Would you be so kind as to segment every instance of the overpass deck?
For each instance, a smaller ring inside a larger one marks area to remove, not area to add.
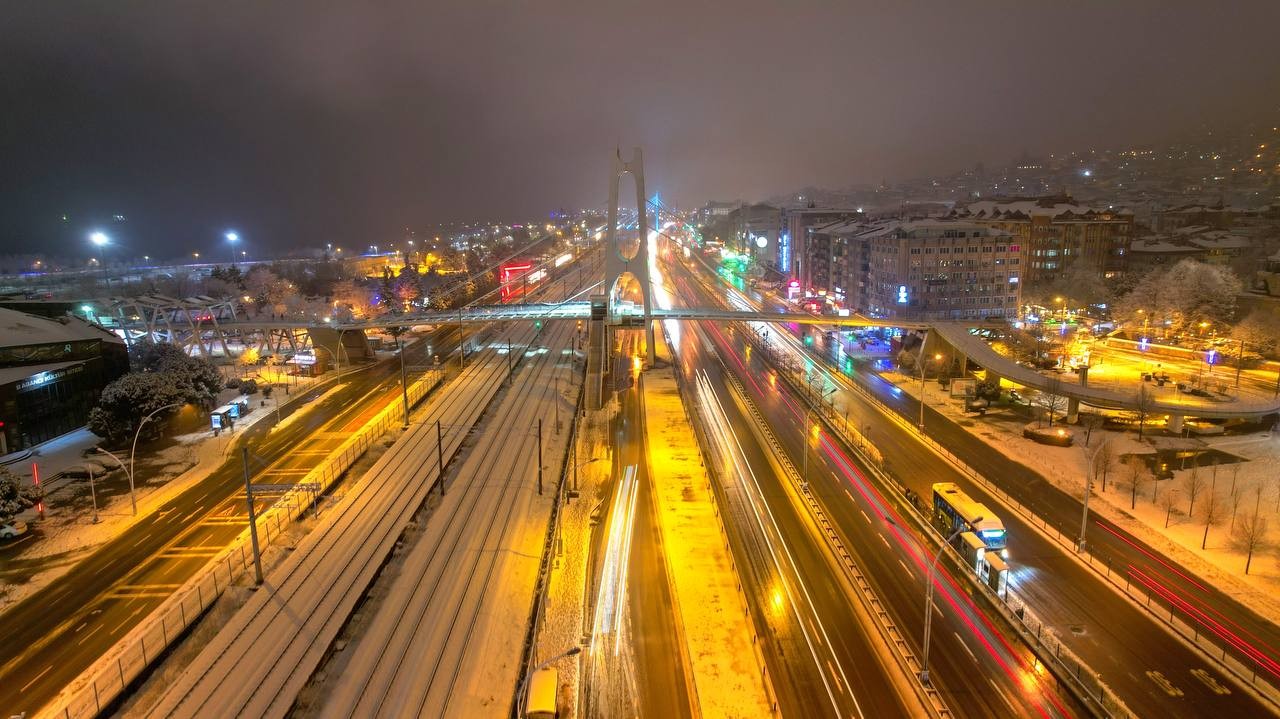
[[[1001,377],[1023,386],[1054,393],[1091,406],[1109,409],[1137,410],[1139,402],[1137,393],[1127,394],[1111,390],[1066,382],[1022,365],[994,351],[986,341],[974,335],[961,325],[939,324],[932,328],[941,339],[969,358]],[[1230,402],[1213,402],[1185,396],[1174,401],[1164,398],[1148,400],[1148,414],[1226,419],[1252,419],[1280,411],[1280,399],[1237,400]]]

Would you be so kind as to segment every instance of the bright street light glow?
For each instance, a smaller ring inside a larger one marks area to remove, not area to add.
[[[104,232],[96,231],[89,235],[90,241],[95,245],[101,247],[110,243],[109,237]]]
[[[228,242],[234,243],[238,241],[239,237],[237,233],[232,231],[230,231],[225,233],[225,237]]]

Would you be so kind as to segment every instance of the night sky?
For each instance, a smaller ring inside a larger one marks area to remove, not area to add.
[[[829,2],[464,2],[352,3],[345,11],[328,2],[86,2],[9,0],[0,14],[0,252],[88,253],[85,235],[99,225],[137,255],[215,250],[226,228],[236,228],[252,247],[286,248],[330,242],[361,245],[398,239],[406,226],[470,219],[519,219],[553,209],[602,206],[611,147],[644,146],[650,188],[677,203],[759,198],[809,185],[834,187],[957,170],[980,161],[1000,166],[1020,154],[1159,142],[1209,123],[1227,127],[1267,117],[1280,98],[1280,2]]]

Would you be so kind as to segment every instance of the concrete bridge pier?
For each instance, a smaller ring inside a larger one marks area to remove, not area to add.
[[[1181,433],[1182,429],[1183,429],[1184,415],[1175,413],[1170,415],[1167,427],[1168,430],[1176,434]]]
[[[1075,424],[1078,420],[1080,402],[1078,398],[1068,398],[1066,422],[1069,424]]]

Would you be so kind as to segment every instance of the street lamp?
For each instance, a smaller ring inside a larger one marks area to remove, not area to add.
[[[240,239],[238,234],[233,231],[228,231],[223,235],[229,244],[231,249],[231,263],[233,267],[235,264],[235,245]]]
[[[954,530],[938,550],[928,568],[926,579],[927,586],[926,595],[924,634],[920,679],[924,684],[929,684],[928,656],[929,652],[934,586],[933,576],[936,570],[936,565],[940,559],[943,552],[966,527],[962,525]],[[980,516],[971,521],[975,525],[982,521],[984,517]]]
[[[110,287],[110,280],[109,271],[107,268],[106,258],[107,248],[111,243],[109,236],[104,232],[100,231],[92,231],[88,238],[91,243],[100,250],[103,258],[102,266],[105,281],[108,288]]]
[[[528,673],[522,681],[517,696],[521,706],[525,705],[525,696],[529,679],[533,675],[555,662],[565,658],[579,654],[582,649],[580,646],[574,646],[569,649],[541,663]],[[523,716],[524,712],[522,708],[519,713]]]
[[[802,474],[802,488],[807,491],[809,482],[808,481],[809,432],[810,420],[813,409],[806,409],[804,420]],[[837,388],[835,387],[821,394],[818,398],[819,407],[827,397],[836,392]]]
[[[173,403],[156,409],[147,414],[138,424],[132,444],[127,474],[129,481],[132,509],[133,515],[137,515],[134,474],[136,446],[142,427],[155,414],[164,410],[184,406],[185,403]],[[110,456],[123,466],[123,462],[115,455],[104,448],[98,447],[97,450]]]
[[[925,425],[925,380],[926,360],[922,358],[920,364],[921,391],[919,401],[919,409],[920,409],[918,426],[923,432]],[[941,353],[935,353],[933,358],[934,362],[938,362],[942,360],[943,356]]]

